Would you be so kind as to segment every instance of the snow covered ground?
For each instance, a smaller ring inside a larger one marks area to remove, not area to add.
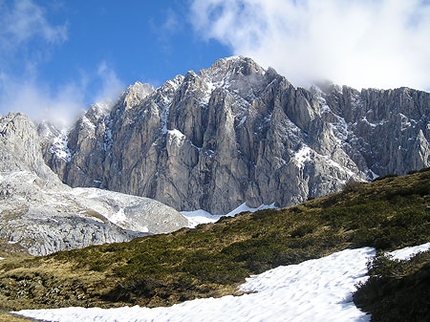
[[[352,295],[358,282],[366,280],[367,269],[366,264],[369,258],[375,256],[375,250],[371,248],[348,249],[320,259],[310,260],[297,265],[279,267],[249,278],[239,289],[249,293],[242,296],[227,296],[220,298],[199,299],[165,308],[124,307],[115,309],[86,308],[68,308],[48,310],[28,310],[17,312],[22,315],[48,321],[73,322],[77,321],[100,322],[110,322],[119,321],[123,322],[160,321],[308,321],[361,321],[370,321],[370,317],[357,309],[352,301]],[[430,243],[423,245],[407,248],[391,253],[396,259],[409,258],[411,254],[430,249]]]
[[[251,208],[244,203],[225,215],[213,215],[205,210],[187,211],[181,211],[181,214],[185,216],[189,221],[189,228],[193,228],[200,224],[213,223],[217,221],[222,217],[233,217],[238,214],[242,212],[255,212],[259,210],[268,209],[274,209],[278,208],[273,204],[269,205],[262,205],[257,208]]]
[[[426,251],[430,249],[430,243],[425,244],[413,247],[408,247],[394,251],[388,254],[392,255],[392,259],[403,260],[409,259],[415,255],[415,254]]]

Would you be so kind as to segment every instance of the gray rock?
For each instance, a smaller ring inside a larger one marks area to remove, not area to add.
[[[0,119],[0,245],[2,249],[10,249],[12,244],[16,250],[22,250],[34,255],[44,255],[59,251],[107,243],[128,241],[136,237],[156,233],[167,233],[188,225],[188,220],[175,210],[155,200],[92,188],[79,188],[73,189],[61,182],[58,177],[43,161],[42,150],[56,162],[63,162],[65,166],[56,169],[63,169],[71,159],[71,152],[63,150],[68,137],[51,126],[39,125],[39,134],[46,134],[41,142],[35,125],[23,114],[11,114]],[[63,141],[57,141],[59,133]],[[52,145],[46,144],[53,141]]]
[[[180,210],[204,209],[214,214],[224,214],[245,202],[252,207],[264,204],[289,205],[340,190],[348,180],[369,180],[378,175],[393,173],[403,174],[411,170],[429,166],[430,94],[405,88],[384,91],[371,89],[359,91],[349,88],[326,84],[307,90],[295,87],[270,67],[266,71],[249,58],[233,57],[218,61],[208,69],[195,73],[191,71],[166,83],[146,96],[139,96],[140,89],[131,87],[124,93],[110,111],[97,112],[93,107],[70,130],[67,147],[71,157],[64,166],[55,166],[58,158],[46,148],[45,160],[59,175],[63,181],[72,186],[100,187],[115,191],[153,198]]]
[[[0,239],[10,244],[16,244],[33,255],[43,255],[62,250],[66,250],[108,243],[129,241],[136,237],[156,233],[165,233],[173,231],[188,225],[187,219],[171,208],[159,202],[146,198],[125,195],[93,188],[80,188],[72,189],[64,185],[58,186],[55,190],[44,187],[39,177],[32,172],[15,171],[13,172],[1,172],[0,177]]]

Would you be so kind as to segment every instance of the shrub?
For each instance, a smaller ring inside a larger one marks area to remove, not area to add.
[[[372,181],[379,181],[387,179],[392,179],[398,177],[398,175],[396,174],[389,174],[382,176],[378,177]]]
[[[302,225],[301,225],[295,229],[291,232],[291,237],[295,238],[299,238],[311,233],[317,228],[317,224],[313,223],[306,223]]]
[[[358,191],[360,187],[363,183],[358,181],[357,181],[351,177],[344,185],[342,191],[347,193],[350,192]]]
[[[358,307],[372,315],[372,321],[377,322],[389,322],[430,321],[430,301],[428,296],[428,292],[430,284],[430,252],[426,252],[417,255],[408,261],[404,261],[394,260],[382,253],[378,253],[376,257],[368,263],[370,277],[366,283],[358,285],[358,289],[353,298],[355,303]]]

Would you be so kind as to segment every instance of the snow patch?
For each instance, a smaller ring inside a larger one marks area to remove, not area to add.
[[[175,145],[179,147],[182,146],[186,139],[186,137],[183,133],[176,129],[172,130],[168,130],[167,132],[168,144],[169,146],[174,144]]]
[[[111,216],[110,216],[109,220],[113,223],[115,224],[122,223],[127,221],[127,217],[126,216],[123,208],[122,208],[117,212]]]
[[[344,118],[336,115],[333,116],[337,119],[337,122],[329,123],[337,141],[340,146],[342,143],[347,141],[349,132],[348,127],[348,125]]]
[[[181,214],[187,218],[189,222],[189,227],[194,229],[197,225],[202,224],[213,223],[219,220],[221,216],[215,216],[204,210],[200,209],[201,210],[189,211],[181,211]]]
[[[68,137],[67,133],[62,132],[60,135],[54,138],[51,146],[48,151],[52,154],[56,155],[57,157],[58,158],[67,162],[70,162],[72,154],[71,150],[68,147]]]
[[[430,243],[428,243],[418,246],[408,247],[401,249],[388,253],[388,254],[392,256],[392,259],[401,260],[408,260],[415,255],[421,252],[424,252],[430,250]]]
[[[170,107],[170,103],[169,101],[165,101],[165,106],[160,115],[160,120],[162,127],[162,133],[165,134],[168,132],[167,128],[167,124],[169,113]]]
[[[202,209],[193,211],[181,211],[181,214],[185,216],[188,219],[190,228],[193,228],[200,224],[214,223],[218,221],[221,217],[233,217],[238,214],[244,212],[255,212],[259,210],[270,209],[278,209],[274,204],[266,205],[262,205],[256,208],[251,208],[244,203],[239,206],[228,213],[224,215],[214,215]]]
[[[166,134],[168,130],[167,128],[168,123],[168,119],[170,111],[170,106],[171,106],[174,94],[178,89],[181,83],[183,82],[184,78],[182,75],[178,75],[172,80],[168,81],[160,88],[156,91],[160,94],[159,105],[160,121],[162,134]]]
[[[306,146],[303,146],[295,153],[294,158],[296,160],[298,168],[304,168],[306,162],[312,161],[311,160],[311,158],[313,151],[310,147]]]
[[[372,123],[368,121],[366,116],[365,115],[362,119],[362,121],[363,121],[369,125],[373,128],[378,127],[376,126],[381,126],[388,122],[388,120],[383,120],[377,123]]]
[[[269,205],[260,205],[259,207],[255,208],[250,207],[245,204],[247,203],[244,203],[242,204],[225,215],[225,216],[232,217],[233,217],[238,214],[244,212],[255,212],[260,210],[271,209],[277,209],[277,208],[274,203]]]
[[[176,129],[172,130],[169,130],[168,132],[172,137],[180,139],[180,140],[185,139],[185,135],[183,133]]]

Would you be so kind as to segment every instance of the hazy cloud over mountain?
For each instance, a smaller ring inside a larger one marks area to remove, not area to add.
[[[307,85],[314,80],[329,79],[336,83],[350,85],[356,87],[377,87],[382,88],[406,86],[429,90],[430,86],[430,13],[430,1],[414,0],[407,1],[399,0],[325,0],[274,0],[270,1],[258,0],[194,0],[192,6],[194,26],[204,37],[215,39],[231,47],[235,54],[254,57],[260,63],[274,67],[297,85]]]

